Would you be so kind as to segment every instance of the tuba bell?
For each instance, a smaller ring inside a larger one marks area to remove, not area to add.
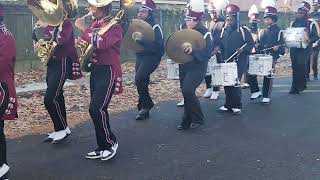
[[[41,22],[51,26],[57,26],[61,31],[62,25],[64,21],[67,17],[73,17],[77,15],[78,9],[77,0],[27,0],[27,6],[32,12]],[[33,30],[33,34],[32,36],[34,41],[37,44],[34,48],[34,50],[37,55],[42,63],[46,65],[53,55],[57,46],[57,44],[53,38],[50,40],[38,39],[36,34],[36,30],[41,27],[37,23]]]
[[[130,8],[134,5],[135,1],[136,0],[120,0],[120,8],[118,12],[115,17],[113,17],[107,25],[98,30],[97,35],[102,35],[106,33],[111,27],[117,24],[127,24],[123,21],[128,21],[127,13]],[[90,59],[95,49],[95,47],[91,44],[85,41],[82,41],[77,43],[77,47],[79,50],[79,63],[80,61],[81,70],[85,72],[89,72],[90,70]],[[124,29],[124,32],[126,32],[126,29]],[[88,12],[91,13],[93,12]]]

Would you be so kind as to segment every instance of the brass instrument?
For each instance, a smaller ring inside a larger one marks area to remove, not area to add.
[[[82,42],[78,42],[77,45],[80,54],[79,56],[79,60],[81,68],[81,70],[85,72],[89,72],[90,70],[90,59],[92,55],[95,50],[95,48],[92,44],[82,40],[79,40]],[[97,34],[100,36],[104,34],[113,26],[117,24],[120,24],[124,17],[127,10],[134,5],[135,1],[136,0],[121,0],[120,3],[120,9],[116,16],[110,20],[110,22],[105,26],[101,28],[97,31]]]
[[[49,0],[27,0],[28,7],[37,18],[42,22],[48,25],[53,26],[57,26],[58,30],[62,31],[62,25],[64,21],[67,17],[72,17],[76,16],[78,9],[77,0],[56,0],[56,3]],[[35,44],[34,50],[37,55],[43,64],[47,66],[47,64],[53,55],[56,49],[57,45],[55,41],[55,36],[50,40],[38,39],[35,30],[41,27],[37,24],[33,30],[33,39],[36,45]]]
[[[202,34],[199,32],[195,30],[191,29],[182,29],[170,35],[166,43],[165,49],[167,54],[169,58],[179,64],[184,64],[189,62],[193,60],[193,57],[185,52],[185,48],[191,47],[194,49],[202,49],[206,47],[206,42]]]

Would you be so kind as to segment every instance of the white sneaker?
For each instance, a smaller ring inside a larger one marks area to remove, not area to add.
[[[104,151],[101,151],[97,149],[98,150],[95,150],[91,152],[87,153],[87,155],[85,157],[88,159],[100,159],[102,156],[102,152]]]
[[[62,130],[54,133],[54,137],[53,138],[52,143],[60,143],[58,142],[64,139],[69,135],[71,134],[71,132],[69,128],[64,129],[66,130]]]
[[[242,87],[245,88],[249,88],[251,86],[247,83],[244,83]]]
[[[6,174],[7,174],[10,168],[9,166],[4,163],[0,168],[0,178],[4,176]]]
[[[256,99],[262,96],[262,94],[259,90],[259,92],[252,93],[252,94],[250,98],[252,100]]]
[[[232,108],[233,113],[236,114],[240,114],[241,113],[241,109],[236,108]]]
[[[229,111],[229,109],[224,106],[223,106],[218,109],[221,111]]]
[[[208,98],[212,95],[213,89],[214,88],[209,88],[209,90],[208,88],[203,96],[204,98]]]
[[[65,130],[68,135],[72,134],[71,133],[71,131],[69,127],[68,126]]]
[[[182,102],[177,103],[178,108],[179,107],[183,107],[184,105],[184,100],[180,101]]]
[[[264,98],[263,97],[262,102],[266,104],[270,103],[270,98]]]
[[[215,100],[217,100],[219,96],[219,91],[213,91],[211,96],[210,99]]]
[[[101,160],[104,161],[108,160],[114,157],[116,153],[116,148],[115,151],[113,146],[110,150],[104,150],[102,153]]]

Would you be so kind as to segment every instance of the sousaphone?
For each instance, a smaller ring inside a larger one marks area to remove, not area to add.
[[[191,29],[182,29],[172,34],[167,40],[165,49],[167,54],[169,58],[177,63],[182,64],[188,63],[189,62],[193,60],[193,56],[188,54],[184,51],[186,47],[192,47],[192,49],[204,49],[206,46],[206,42],[202,34],[199,32],[195,30]]]
[[[144,49],[144,47],[140,44],[134,41],[132,37],[136,35],[138,35],[142,36],[143,41],[147,42],[151,42],[155,40],[155,34],[150,24],[145,21],[141,19],[132,19],[132,20],[126,33],[124,37],[123,46],[137,53],[138,52],[142,52]]]
[[[61,31],[62,25],[64,21],[67,17],[71,18],[77,16],[78,9],[77,0],[27,0],[27,6],[32,12],[41,22],[51,26],[57,26]],[[33,40],[38,44],[35,48],[35,52],[43,64],[46,65],[53,55],[58,44],[54,41],[54,38],[50,40],[38,39],[35,31],[39,28],[39,25],[35,25],[33,33]]]

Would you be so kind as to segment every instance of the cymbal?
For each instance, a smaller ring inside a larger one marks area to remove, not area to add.
[[[168,39],[166,45],[166,52],[169,58],[174,61],[180,64],[184,64],[193,60],[192,56],[185,53],[184,50],[183,46],[187,45],[191,45],[193,49],[202,49],[206,47],[206,42],[201,33],[195,30],[191,29],[183,29],[173,33]]]
[[[141,19],[132,19],[132,22],[131,22],[127,31],[124,37],[123,43],[124,47],[125,47],[135,52],[140,52],[144,50],[143,46],[133,40],[132,37],[133,34],[138,32],[142,34],[143,38],[143,41],[150,42],[154,41],[155,39],[155,34],[150,24],[145,21]]]

